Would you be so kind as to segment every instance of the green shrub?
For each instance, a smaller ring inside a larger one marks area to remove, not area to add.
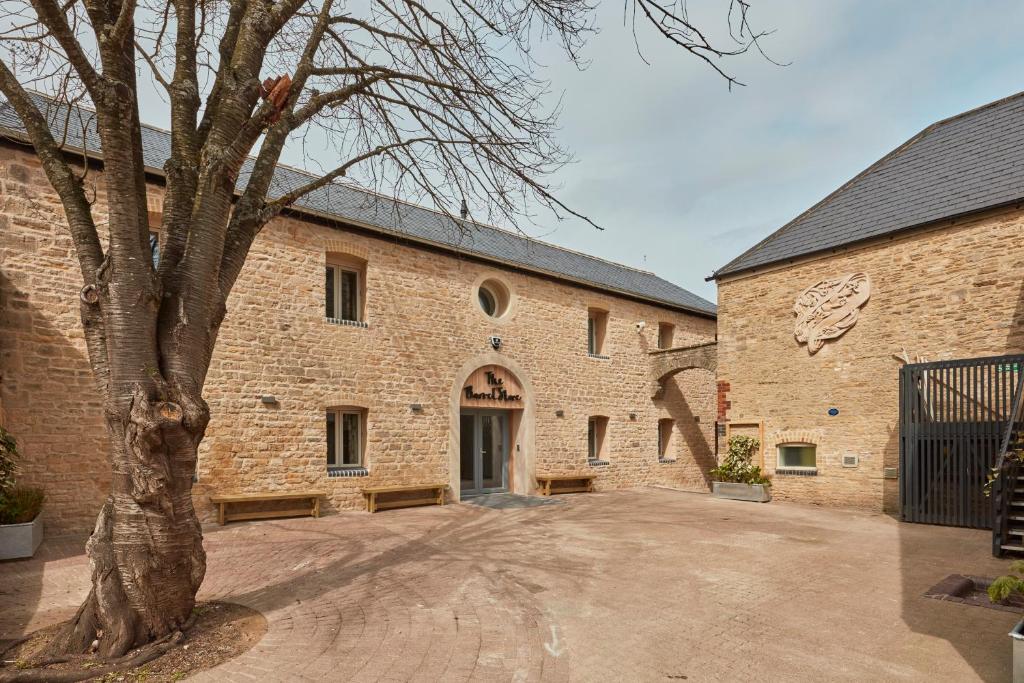
[[[994,580],[987,590],[990,601],[994,603],[1001,602],[1015,593],[1024,595],[1024,561],[1020,560],[1016,560],[1010,564],[1010,573]]]
[[[13,487],[0,495],[0,524],[17,524],[31,522],[41,511],[45,496],[41,489],[24,487]]]
[[[17,466],[16,459],[18,455],[16,440],[0,425],[0,495],[14,486],[14,476],[17,470]]]
[[[753,454],[760,448],[760,442],[756,438],[744,436],[734,436],[729,439],[726,457],[720,465],[709,472],[714,481],[736,483],[771,485],[770,479],[762,473],[760,467],[753,465]]]

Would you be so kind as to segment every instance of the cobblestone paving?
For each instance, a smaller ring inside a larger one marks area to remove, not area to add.
[[[883,516],[789,504],[740,503],[661,489],[636,491],[564,496],[565,504],[505,510],[463,505],[231,525],[207,530],[208,576],[200,598],[236,601],[259,610],[268,617],[269,632],[253,650],[195,678],[207,681],[542,681],[1009,680],[1009,632],[1017,615],[923,598],[921,593],[951,572],[993,576],[1008,564],[989,557],[987,532],[901,524]],[[8,638],[70,616],[86,591],[87,570],[80,539],[54,539],[33,560],[0,563],[0,638]]]

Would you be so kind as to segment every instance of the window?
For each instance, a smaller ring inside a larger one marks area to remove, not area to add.
[[[669,323],[659,323],[658,330],[658,338],[657,343],[659,349],[666,349],[673,348],[673,342],[675,326]]]
[[[778,446],[778,460],[777,469],[787,469],[810,470],[816,469],[816,446],[812,444],[796,443],[798,444],[786,444]]]
[[[363,467],[363,461],[362,444],[363,440],[362,429],[362,411],[356,410],[335,410],[327,410],[326,417],[327,457],[327,464],[329,468],[344,468]]]
[[[603,357],[605,353],[605,342],[608,316],[607,312],[597,309],[588,309],[588,355],[595,357]]]
[[[483,281],[479,286],[477,292],[477,300],[482,311],[491,318],[500,318],[508,312],[511,297],[508,288],[501,282],[492,278]]]
[[[151,232],[149,236],[149,247],[150,249],[153,267],[156,268],[159,266],[160,253],[159,242],[159,238],[157,233],[153,233]]]
[[[588,461],[593,462],[601,462],[606,460],[605,444],[608,420],[608,417],[597,416],[588,418]]]
[[[340,265],[328,264],[326,270],[325,292],[326,296],[326,317],[333,320],[362,322],[361,296],[360,287],[361,275],[360,271]]]
[[[658,454],[659,460],[675,460],[672,450],[672,439],[675,421],[669,418],[658,420]]]

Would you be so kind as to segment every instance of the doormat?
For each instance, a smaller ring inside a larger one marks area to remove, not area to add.
[[[537,507],[551,505],[561,505],[566,502],[551,497],[531,496],[507,493],[494,493],[464,498],[462,502],[492,509],[515,509]]]
[[[994,579],[954,574],[947,577],[924,593],[924,597],[1003,611],[1018,613],[1024,613],[1024,596],[1014,595],[998,603],[991,602],[986,591]]]

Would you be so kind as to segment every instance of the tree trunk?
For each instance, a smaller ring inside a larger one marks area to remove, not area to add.
[[[190,618],[206,567],[200,526],[192,504],[191,489],[196,463],[196,451],[208,420],[208,410],[201,398],[176,402],[150,400],[143,388],[137,386],[126,412],[107,416],[113,471],[112,491],[102,509],[86,548],[90,563],[92,589],[73,620],[56,636],[50,647],[51,654],[83,653],[91,650],[94,640],[100,656],[115,657],[183,627]]]

